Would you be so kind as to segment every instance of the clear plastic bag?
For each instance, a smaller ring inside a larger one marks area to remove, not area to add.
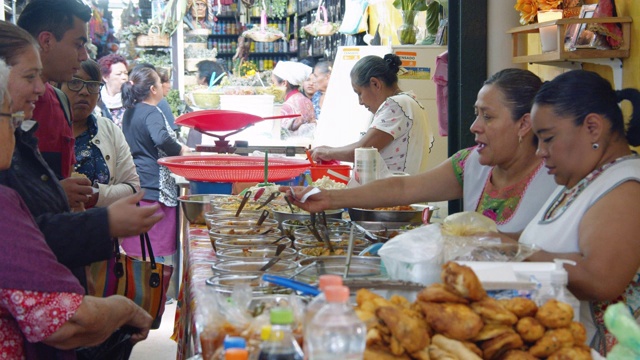
[[[537,246],[529,244],[520,244],[502,243],[500,239],[496,237],[478,236],[443,236],[444,242],[444,261],[481,261],[504,262],[521,262],[536,252],[540,250]]]

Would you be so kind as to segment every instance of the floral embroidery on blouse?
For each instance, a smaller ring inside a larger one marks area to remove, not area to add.
[[[23,343],[25,339],[30,342],[39,342],[47,338],[54,333],[68,321],[76,312],[83,300],[84,295],[75,293],[50,293],[22,290],[0,289],[0,356],[4,358],[17,359],[24,358],[24,352]]]
[[[476,211],[493,220],[498,224],[504,224],[508,222],[516,212],[521,201],[529,185],[543,165],[543,162],[538,167],[531,172],[528,176],[517,183],[501,189],[495,188],[491,181],[491,172],[489,175],[477,205]],[[452,162],[456,178],[461,186],[464,187],[463,181],[463,177],[466,161],[474,147],[458,151],[452,158]]]
[[[96,119],[92,114],[87,120],[88,129],[78,136],[75,143],[75,154],[76,162],[74,165],[74,171],[85,175],[94,184],[109,184],[110,172],[103,155],[99,148],[93,142],[94,137],[96,136],[98,131]]]

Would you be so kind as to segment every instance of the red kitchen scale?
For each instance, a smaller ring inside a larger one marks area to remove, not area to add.
[[[200,151],[222,153],[236,153],[239,149],[230,145],[227,137],[238,133],[264,120],[271,120],[298,117],[302,115],[294,114],[264,117],[238,111],[226,110],[199,110],[179,116],[174,123],[179,125],[188,127],[215,138],[215,146],[203,146],[199,145],[195,150]],[[275,147],[255,147],[251,150],[270,150]],[[227,132],[223,135],[217,134],[212,132]],[[295,153],[304,153],[303,146],[299,152],[295,151]]]

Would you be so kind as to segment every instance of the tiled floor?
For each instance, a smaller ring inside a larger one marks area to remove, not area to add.
[[[177,345],[173,340],[169,339],[173,332],[175,313],[177,301],[173,300],[173,304],[166,305],[160,328],[156,330],[152,330],[146,340],[135,345],[130,360],[146,360],[150,359],[161,360],[176,360]]]

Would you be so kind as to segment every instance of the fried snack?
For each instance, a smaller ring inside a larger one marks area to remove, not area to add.
[[[388,300],[393,304],[399,306],[403,308],[408,308],[412,305],[411,304],[405,297],[398,295],[392,295],[390,299]]]
[[[483,353],[481,349],[474,343],[469,341],[463,341],[465,342],[461,342],[464,346],[475,354],[479,357],[482,357]]]
[[[484,322],[488,324],[497,324],[512,325],[516,324],[518,320],[517,316],[501,306],[498,301],[489,297],[487,297],[470,305],[473,311],[480,315]]]
[[[434,345],[459,359],[468,360],[481,360],[482,358],[466,347],[464,343],[456,340],[450,339],[442,335],[436,334],[432,340],[433,345]]]
[[[434,345],[430,345],[428,349],[429,351],[429,355],[431,360],[459,360],[457,357],[442,349]]]
[[[424,348],[417,352],[411,353],[410,356],[412,359],[423,360],[431,360],[431,356],[429,354],[429,348],[428,346]]]
[[[473,270],[469,267],[455,263],[450,261],[443,265],[441,276],[443,283],[451,287],[460,295],[471,300],[476,301],[480,300],[486,297],[486,292]]]
[[[512,326],[501,324],[494,324],[488,323],[490,324],[485,324],[477,336],[472,339],[474,341],[485,341],[494,338],[508,332],[514,333]]]
[[[409,360],[411,359],[408,355],[396,356],[390,353],[384,349],[373,347],[366,346],[368,347],[365,350],[363,359],[366,360]]]
[[[556,328],[567,327],[571,324],[574,315],[573,308],[569,304],[552,299],[551,299],[539,308],[535,318],[543,325],[548,328],[554,329]]]
[[[520,319],[516,325],[516,329],[517,333],[521,336],[524,341],[529,342],[534,342],[538,340],[544,336],[545,330],[544,326],[537,320],[532,317],[525,317]]]
[[[586,329],[582,323],[578,322],[572,322],[569,327],[569,329],[571,332],[574,339],[574,343],[577,344],[585,344],[587,339],[586,330]]]
[[[429,303],[419,301],[427,323],[436,333],[442,334],[450,338],[458,340],[468,340],[474,338],[480,331],[484,325],[479,315],[474,312],[466,305],[451,303]]]
[[[429,345],[430,341],[429,335],[426,328],[424,327],[424,323],[407,315],[401,310],[394,307],[380,307],[376,312],[376,314],[390,330],[392,335],[407,352],[412,353],[417,352]],[[395,355],[398,352],[392,351]]]
[[[518,318],[529,317],[533,317],[537,313],[538,307],[533,300],[521,297],[514,297],[516,298],[498,300],[501,305],[506,309],[515,314]]]
[[[548,357],[548,360],[591,360],[592,358],[589,348],[573,346],[575,347],[565,347],[555,352]]]
[[[504,333],[504,334],[484,342],[481,347],[483,351],[483,359],[497,359],[508,350],[517,349],[523,347],[524,345],[522,338],[518,334],[514,333]]]
[[[499,360],[536,360],[538,359],[525,351],[521,350],[509,350],[501,356],[500,355]]]
[[[424,302],[430,302],[445,303],[443,302],[468,304],[470,302],[460,295],[453,291],[449,289],[445,284],[435,283],[423,289],[417,296],[417,299]]]
[[[573,347],[574,343],[574,340],[570,330],[566,328],[559,328],[561,329],[548,330],[534,345],[529,348],[529,353],[534,356],[542,358],[545,358],[564,347]]]

